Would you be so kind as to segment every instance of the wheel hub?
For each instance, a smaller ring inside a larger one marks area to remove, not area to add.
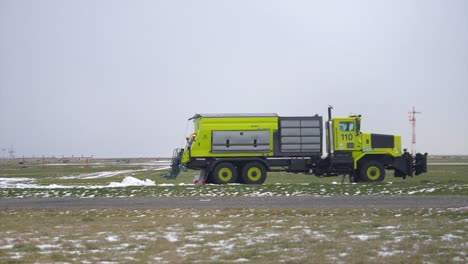
[[[230,181],[233,175],[233,173],[229,168],[223,167],[225,168],[220,169],[218,173],[219,178],[223,181],[226,182]]]
[[[259,168],[255,167],[251,167],[248,171],[247,174],[248,178],[253,181],[257,181],[259,180],[261,176],[261,172]]]
[[[368,178],[372,180],[376,180],[380,177],[380,173],[379,168],[378,168],[374,166],[368,168],[367,173]]]

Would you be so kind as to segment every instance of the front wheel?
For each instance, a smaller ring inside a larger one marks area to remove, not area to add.
[[[363,163],[359,170],[359,180],[366,182],[380,182],[384,180],[385,176],[385,170],[383,164],[377,161],[368,161],[364,163]]]
[[[241,177],[244,183],[249,184],[262,184],[266,180],[267,172],[265,166],[259,162],[250,162],[243,166],[242,170]]]
[[[227,162],[224,162],[217,164],[211,175],[211,178],[215,184],[223,184],[234,183],[237,181],[238,175],[236,168],[231,163]]]

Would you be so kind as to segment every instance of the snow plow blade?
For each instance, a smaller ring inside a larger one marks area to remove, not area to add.
[[[186,171],[186,168],[181,163],[182,156],[184,151],[184,149],[178,148],[174,150],[172,159],[171,164],[171,170],[169,174],[165,174],[160,176],[167,179],[174,179],[179,175],[181,171]]]
[[[418,175],[427,172],[427,158],[428,154],[426,152],[425,154],[417,153],[415,157],[414,165],[413,166],[415,174],[416,175]]]

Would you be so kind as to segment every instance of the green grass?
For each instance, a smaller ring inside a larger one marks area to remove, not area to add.
[[[428,159],[428,163],[467,163],[468,161],[468,156],[464,155],[456,156],[452,156],[448,155],[446,156],[440,155],[442,156],[437,156],[429,157]]]
[[[156,171],[144,166],[131,165],[127,166],[118,166],[110,164],[96,166],[73,165],[65,166],[0,166],[0,178],[10,178],[23,177],[32,179],[36,185],[45,186],[53,184],[68,186],[71,188],[0,188],[0,197],[61,197],[65,196],[80,197],[117,197],[148,196],[178,197],[189,196],[205,197],[216,196],[264,196],[319,195],[468,195],[468,166],[428,166],[428,173],[404,179],[393,177],[392,172],[388,171],[385,179],[382,183],[365,184],[367,183],[351,184],[347,178],[345,184],[341,184],[341,177],[318,177],[310,175],[281,172],[270,172],[266,181],[263,185],[235,185],[221,186],[217,185],[197,186],[192,185],[193,178],[199,171],[190,170],[181,174],[176,180],[165,179],[160,176],[168,171]],[[156,186],[142,186],[119,188],[97,188],[97,186],[105,187],[112,182],[121,182],[127,175],[143,180],[149,179],[155,182]],[[111,177],[94,179],[74,178],[68,177],[86,174],[111,171],[117,172],[128,171]]]

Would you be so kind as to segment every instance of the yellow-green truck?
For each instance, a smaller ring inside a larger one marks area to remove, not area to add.
[[[331,113],[332,107],[328,107],[328,120],[323,124],[321,115],[284,117],[273,114],[197,114],[188,120],[194,121],[194,133],[187,138],[187,143],[185,149],[174,149],[170,174],[163,176],[167,178],[174,178],[185,168],[201,170],[199,181],[220,184],[234,183],[261,184],[265,181],[268,171],[282,171],[312,174],[319,176],[349,175],[352,182],[378,182],[384,179],[386,170],[393,170],[395,177],[405,178],[414,174],[418,175],[427,171],[427,153],[412,156],[401,148],[401,137],[397,135],[386,135],[361,132],[361,116],[338,117],[332,118]],[[322,148],[323,139],[327,142],[325,155]]]

